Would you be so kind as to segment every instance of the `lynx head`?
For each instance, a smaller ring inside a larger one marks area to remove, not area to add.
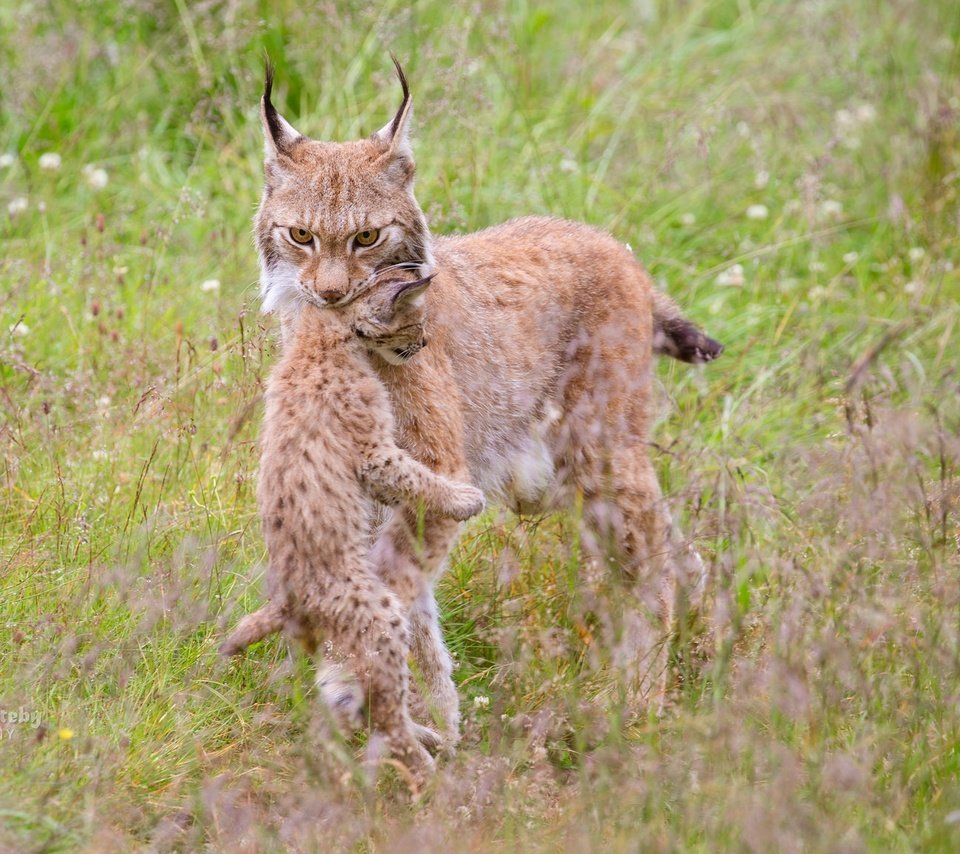
[[[413,103],[402,68],[393,58],[403,91],[403,102],[391,122],[367,139],[343,143],[321,142],[305,138],[279,114],[271,103],[273,72],[267,65],[261,115],[265,136],[265,186],[254,224],[261,269],[261,299],[264,312],[296,307],[306,301],[321,306],[346,304],[373,284],[377,274],[393,269],[413,269],[421,277],[431,274],[433,266],[428,225],[413,195],[414,162],[408,136]]]
[[[402,364],[426,346],[425,327],[426,316],[423,295],[430,283],[431,277],[420,277],[408,270],[383,276],[374,286],[342,309],[331,309],[348,313],[351,327],[356,336],[372,351],[377,353],[390,364]]]

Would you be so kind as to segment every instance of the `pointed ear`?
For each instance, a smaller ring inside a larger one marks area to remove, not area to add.
[[[288,153],[293,144],[303,136],[285,120],[276,110],[271,101],[271,97],[274,73],[272,65],[268,59],[265,65],[265,74],[264,93],[261,100],[261,119],[264,131],[265,141],[265,153],[267,161],[275,160],[279,155]]]
[[[403,70],[396,57],[391,52],[391,58],[394,64],[403,92],[403,101],[393,120],[372,136],[386,147],[391,159],[396,160],[407,160],[412,166],[413,154],[409,139],[409,128],[412,115],[412,101],[408,85]]]

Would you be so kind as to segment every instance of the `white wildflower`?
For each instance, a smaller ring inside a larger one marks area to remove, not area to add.
[[[748,207],[746,213],[748,219],[755,220],[766,220],[769,214],[768,208],[762,204],[753,204]]]
[[[104,395],[97,399],[97,408],[102,412],[108,410],[111,405],[112,401],[110,397],[106,395]]]
[[[838,131],[842,134],[851,130],[856,127],[857,123],[856,117],[850,110],[844,109],[836,110],[834,117],[834,121]]]
[[[819,212],[824,218],[833,219],[842,217],[843,213],[843,207],[842,203],[836,200],[828,199],[821,202],[819,206]]]
[[[741,137],[746,138],[751,135],[751,131],[749,125],[744,121],[739,121],[736,126],[736,131]]]
[[[908,281],[904,286],[904,292],[910,295],[915,294],[922,289],[919,283],[915,281]]]
[[[767,187],[771,176],[767,170],[760,170],[755,175],[754,184],[756,189],[763,189]]]
[[[28,209],[28,199],[25,197],[16,197],[9,202],[7,208],[8,213],[12,218]]]
[[[877,112],[874,106],[868,103],[863,103],[856,108],[855,115],[858,122],[862,124],[872,123],[876,118]]]
[[[679,219],[680,223],[685,226],[691,226],[695,224],[697,219],[695,214],[690,212],[682,214]]]
[[[473,701],[473,705],[475,709],[488,709],[490,702],[490,698],[485,695],[479,695],[474,697]]]
[[[21,320],[9,327],[9,334],[21,337],[28,335],[30,332],[30,328]]]
[[[826,271],[826,265],[822,262],[816,261],[812,261],[809,265],[810,272],[818,273]]]
[[[559,164],[559,168],[562,172],[569,173],[574,173],[579,171],[579,164],[571,158],[563,158]]]
[[[200,285],[200,289],[204,292],[219,292],[221,284],[219,280],[214,278],[206,280]]]
[[[108,184],[109,178],[108,174],[105,169],[88,164],[82,170],[85,179],[90,187],[97,190],[105,188]]]
[[[917,246],[915,247],[911,247],[908,252],[908,256],[910,261],[915,263],[921,261],[925,255],[925,250],[921,247]]]
[[[14,154],[10,153],[0,154],[0,168],[9,168],[15,164],[16,158]]]
[[[859,259],[859,253],[855,251],[850,252],[846,253],[841,257],[845,264],[851,265],[856,263]]]
[[[737,287],[742,286],[745,282],[744,270],[742,264],[734,264],[720,273],[716,279],[716,284],[722,286],[733,286]]]
[[[54,152],[46,152],[40,156],[38,164],[41,169],[49,171],[56,171],[61,167],[62,159],[58,153]]]

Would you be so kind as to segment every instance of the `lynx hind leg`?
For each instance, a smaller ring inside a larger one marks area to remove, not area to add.
[[[379,449],[368,457],[361,469],[361,478],[378,501],[391,505],[403,502],[423,502],[429,511],[461,521],[471,518],[481,512],[485,505],[483,493],[472,485],[452,480],[429,469],[397,446]]]
[[[270,602],[255,612],[245,616],[219,648],[220,656],[229,657],[239,654],[249,646],[282,629],[284,625],[284,614],[280,606],[275,602]]]
[[[638,445],[614,452],[609,483],[606,489],[585,497],[585,521],[592,530],[600,547],[613,547],[613,555],[631,594],[629,610],[625,615],[619,647],[627,674],[630,703],[635,712],[651,708],[659,714],[664,707],[669,679],[669,645],[673,627],[676,596],[676,568],[668,553],[670,519],[663,501],[657,479],[645,447]]]
[[[399,600],[378,579],[367,576],[340,597],[341,606],[330,613],[325,623],[330,646],[342,664],[340,670],[332,670],[326,665],[318,679],[318,685],[335,718],[352,729],[368,720],[377,742],[386,744],[392,757],[405,765],[417,786],[422,785],[433,771],[433,760],[422,742],[432,743],[437,739],[414,727],[407,708],[408,678],[407,666],[408,642],[407,624]],[[365,707],[366,715],[358,714]]]

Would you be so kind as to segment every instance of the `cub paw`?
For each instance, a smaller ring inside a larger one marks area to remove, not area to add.
[[[412,722],[410,723],[416,738],[422,746],[428,750],[431,754],[436,755],[443,744],[443,740],[437,732],[425,726]]]
[[[362,688],[351,672],[338,664],[327,664],[318,669],[316,680],[316,686],[337,724],[345,734],[351,734],[361,728],[363,721],[364,696]]]
[[[485,500],[482,492],[473,486],[465,484],[458,484],[451,489],[451,503],[447,509],[451,517],[459,521],[464,521],[480,513],[485,508]]]

